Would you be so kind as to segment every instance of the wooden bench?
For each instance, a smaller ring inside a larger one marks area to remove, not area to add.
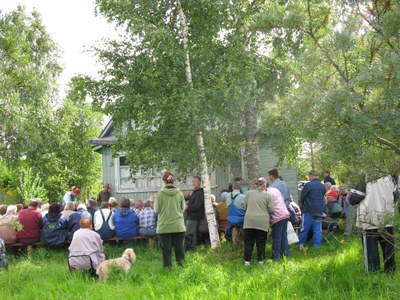
[[[102,241],[105,242],[110,242],[114,241],[117,243],[121,241],[145,240],[147,246],[152,247],[154,243],[156,236],[150,236],[152,237],[144,236],[134,236],[136,237],[128,238],[121,238],[115,237]],[[41,242],[37,242],[30,244],[25,244],[20,242],[17,242],[13,243],[6,243],[5,245],[10,248],[21,247],[26,247],[28,255],[32,253],[34,245],[35,246],[42,246]],[[68,245],[72,242],[68,240],[66,242],[65,240],[65,245]]]

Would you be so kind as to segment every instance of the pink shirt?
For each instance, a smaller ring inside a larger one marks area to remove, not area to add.
[[[274,224],[282,220],[288,219],[290,216],[290,214],[286,207],[283,197],[281,193],[278,189],[270,187],[266,191],[271,194],[273,198],[275,207],[275,213],[271,215],[270,222],[272,224]]]

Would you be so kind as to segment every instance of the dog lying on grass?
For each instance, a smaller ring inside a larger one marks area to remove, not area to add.
[[[96,273],[98,276],[99,282],[103,281],[104,282],[107,280],[110,269],[114,267],[119,268],[125,271],[126,274],[128,274],[130,270],[132,264],[136,261],[136,257],[135,253],[132,248],[128,248],[123,252],[122,257],[119,258],[106,260],[99,265],[97,269]]]

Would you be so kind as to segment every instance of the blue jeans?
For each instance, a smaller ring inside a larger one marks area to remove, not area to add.
[[[313,232],[313,247],[317,247],[321,246],[322,236],[322,215],[313,215],[312,213],[306,212],[305,212],[303,216],[302,228],[299,235],[299,244],[300,246],[306,244],[307,240],[307,235],[312,226]]]
[[[139,231],[139,235],[142,236],[155,236],[156,234],[156,227],[152,228],[141,228],[140,226]]]
[[[289,257],[289,246],[287,236],[287,229],[288,219],[283,220],[279,221],[272,225],[272,259],[274,260],[278,260],[282,258],[283,258],[283,256]]]

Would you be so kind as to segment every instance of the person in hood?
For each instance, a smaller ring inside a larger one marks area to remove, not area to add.
[[[48,213],[43,217],[42,221],[43,225],[40,237],[40,240],[43,245],[54,247],[59,247],[64,246],[65,241],[68,237],[68,227],[66,218],[61,214],[61,204],[57,203],[52,203],[49,207]]]
[[[172,266],[172,261],[171,257],[172,253],[172,246],[173,244],[176,259],[178,264],[181,266],[185,256],[184,249],[184,242],[186,229],[184,223],[183,210],[184,212],[185,202],[183,194],[178,188],[174,187],[175,176],[170,172],[166,172],[162,177],[165,187],[160,190],[156,195],[154,206],[154,211],[158,214],[157,223],[157,233],[159,238],[163,259],[163,267],[170,269]]]
[[[121,238],[129,238],[133,237],[138,236],[138,231],[139,219],[135,211],[131,209],[130,205],[130,201],[127,197],[122,197],[120,201],[120,208],[114,212],[114,220],[116,235],[116,237]]]

